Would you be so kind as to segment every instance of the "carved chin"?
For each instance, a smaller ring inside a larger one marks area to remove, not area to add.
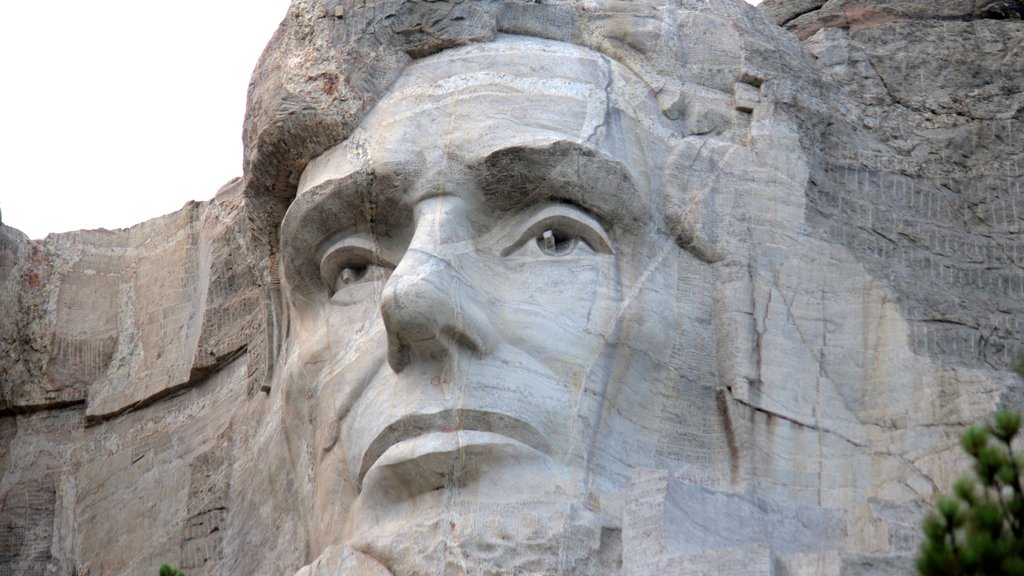
[[[603,530],[596,514],[572,503],[542,502],[499,503],[463,494],[450,499],[449,505],[425,511],[415,518],[406,518],[399,522],[373,526],[370,530],[356,534],[350,543],[353,548],[374,558],[395,574],[464,574],[469,565],[475,574],[583,574],[612,573],[621,560],[618,530]]]
[[[583,567],[584,559],[593,563],[600,542],[601,528],[598,515],[580,506],[582,478],[544,453],[520,441],[492,432],[464,430],[428,433],[391,445],[367,472],[362,490],[353,508],[350,545],[388,566],[396,574],[460,574],[471,564],[474,573],[487,574],[545,573],[606,573]],[[580,563],[579,569],[563,569]]]

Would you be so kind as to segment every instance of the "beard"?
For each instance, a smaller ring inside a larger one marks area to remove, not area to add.
[[[621,541],[619,529],[602,527],[601,515],[577,503],[544,501],[505,503],[489,503],[457,489],[445,489],[441,502],[421,508],[403,518],[364,528],[354,534],[348,545],[388,567],[395,576],[475,574],[488,575],[513,574],[613,574],[621,565]]]

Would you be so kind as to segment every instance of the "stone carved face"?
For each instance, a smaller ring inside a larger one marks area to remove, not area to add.
[[[679,340],[710,341],[707,326],[678,330],[680,301],[698,306],[710,288],[699,281],[702,262],[677,248],[660,215],[661,165],[671,152],[670,135],[647,87],[626,69],[592,50],[533,38],[504,40],[447,51],[413,63],[350,138],[312,161],[302,175],[298,194],[282,225],[285,289],[291,311],[283,373],[291,443],[304,453],[314,487],[311,526],[315,548],[348,539],[379,545],[396,526],[444,526],[444,530],[485,533],[482,509],[496,510],[581,510],[598,517],[628,479],[629,468],[651,463],[659,441],[657,415],[665,383],[677,377],[670,359]],[[501,531],[543,533],[535,524],[520,522]],[[547,518],[556,533],[566,525]]]

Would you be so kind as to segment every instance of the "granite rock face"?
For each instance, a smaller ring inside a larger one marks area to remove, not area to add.
[[[245,174],[208,201],[125,230],[75,232],[34,240],[0,224],[0,574],[141,574],[171,562],[191,574],[749,574],[781,576],[910,573],[924,512],[963,470],[959,431],[1001,406],[1023,407],[1024,383],[1007,369],[1024,345],[1023,28],[1020,3],[766,0],[759,11],[741,2],[460,2],[295,0],[254,73],[245,126]]]
[[[840,28],[853,32],[860,30],[885,26],[892,23],[914,21],[923,22],[950,21],[971,22],[981,20],[1024,20],[1024,3],[1019,0],[942,0],[937,2],[924,0],[766,0],[758,6],[767,13],[776,23],[794,32],[802,39],[806,39],[822,28]]]

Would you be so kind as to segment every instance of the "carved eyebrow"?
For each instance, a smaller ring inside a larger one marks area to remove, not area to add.
[[[288,209],[280,226],[280,243],[286,275],[293,281],[293,288],[299,289],[303,284],[316,285],[320,263],[318,259],[323,243],[342,235],[397,229],[411,221],[411,212],[401,195],[402,186],[394,180],[401,177],[391,172],[373,173],[367,170],[357,170],[345,175],[324,180],[299,194]]]
[[[610,230],[612,221],[618,226],[635,226],[648,221],[654,194],[646,195],[641,193],[631,172],[623,163],[589,147],[575,142],[561,141],[536,147],[519,145],[501,149],[470,165],[469,169],[485,203],[495,212],[514,212],[543,201],[561,201],[578,206],[590,213]]]
[[[320,242],[324,237],[334,233],[343,228],[351,227],[360,216],[359,212],[352,207],[364,204],[371,178],[367,171],[360,170],[339,178],[325,180],[299,193],[286,212],[281,225],[281,237],[291,242],[297,241],[306,246]]]

